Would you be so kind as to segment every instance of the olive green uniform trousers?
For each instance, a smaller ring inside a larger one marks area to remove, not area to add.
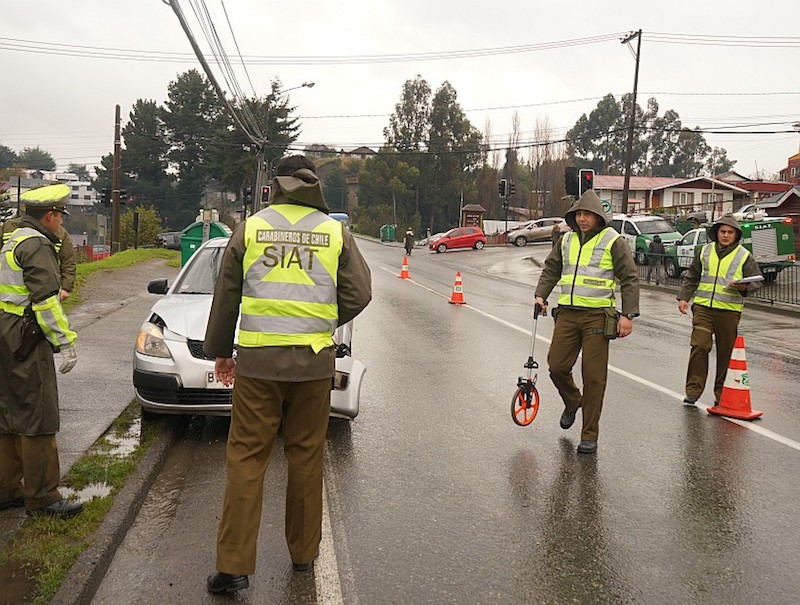
[[[7,502],[22,497],[27,510],[35,510],[49,505],[60,500],[61,496],[58,489],[59,481],[59,461],[55,435],[41,435],[33,436],[0,434],[0,502]]]
[[[233,406],[226,453],[227,463],[227,480],[222,515],[217,538],[217,571],[238,575],[251,575],[255,570],[257,545],[262,509],[264,475],[272,455],[279,428],[283,424],[284,450],[288,464],[288,483],[286,493],[285,535],[291,558],[294,563],[310,562],[318,551],[321,538],[322,508],[323,454],[330,410],[331,379],[302,382],[280,382],[236,376],[233,391]]]
[[[548,354],[548,365],[551,379],[561,396],[567,411],[571,413],[582,408],[582,440],[597,441],[599,433],[599,423],[607,380],[607,373],[609,350],[609,342],[603,335],[605,320],[605,313],[604,309],[559,307],[551,345]],[[583,394],[573,381],[572,370],[582,350],[582,369]]]
[[[714,386],[715,404],[719,401],[722,391],[731,355],[735,344],[741,313],[737,311],[710,308],[702,305],[692,304],[692,331],[690,341],[691,347],[686,379],[685,394],[697,398],[701,396],[704,390],[708,374],[708,357],[712,347],[712,342],[716,341],[716,372]]]

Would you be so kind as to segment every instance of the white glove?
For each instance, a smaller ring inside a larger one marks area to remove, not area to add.
[[[67,347],[62,347],[60,351],[62,359],[62,363],[59,370],[61,374],[65,374],[71,371],[77,363],[78,358],[76,350],[74,346],[69,346]]]

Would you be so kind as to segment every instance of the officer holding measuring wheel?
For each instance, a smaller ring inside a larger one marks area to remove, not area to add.
[[[588,190],[576,201],[564,217],[572,228],[550,252],[535,291],[535,301],[546,311],[546,298],[557,285],[561,286],[557,307],[552,313],[556,321],[548,358],[550,375],[565,405],[559,424],[565,430],[573,425],[578,409],[582,410],[583,424],[578,452],[587,454],[596,452],[601,413],[607,377],[609,339],[627,337],[633,330],[633,320],[639,313],[639,285],[635,264],[629,247],[616,231],[608,226],[608,217],[600,200],[593,190]],[[571,370],[582,350],[583,393],[576,387]],[[616,311],[615,287],[619,284],[622,295],[622,314]]]

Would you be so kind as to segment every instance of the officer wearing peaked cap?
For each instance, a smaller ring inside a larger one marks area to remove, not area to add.
[[[60,269],[61,283],[59,298],[62,302],[69,297],[74,285],[76,277],[77,261],[74,247],[71,239],[66,229],[62,225],[56,232],[59,241],[54,244],[58,257]],[[28,206],[35,208],[55,209],[67,215],[66,202],[71,191],[70,186],[63,184],[57,184],[34,189],[22,194],[21,199]],[[20,218],[13,218],[2,224],[2,242],[9,240],[11,233],[19,227]]]
[[[66,197],[71,189],[65,185],[53,185],[28,192],[23,196],[25,211],[16,228],[0,248],[0,382],[3,386],[0,390],[0,509],[25,506],[29,514],[69,517],[82,511],[82,505],[62,499],[58,486],[60,473],[55,434],[59,431],[58,395],[53,351],[59,351],[62,358],[60,373],[68,373],[78,361],[74,346],[76,335],[70,327],[59,300],[60,276],[55,246],[59,240],[56,234],[66,213]]]

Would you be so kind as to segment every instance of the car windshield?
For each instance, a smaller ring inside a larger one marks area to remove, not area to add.
[[[637,221],[636,224],[642,234],[668,233],[674,231],[673,227],[666,221],[661,219],[655,219],[657,220]]]
[[[215,283],[219,273],[222,258],[226,247],[207,247],[195,252],[187,269],[173,287],[172,292],[178,294],[213,294]]]

